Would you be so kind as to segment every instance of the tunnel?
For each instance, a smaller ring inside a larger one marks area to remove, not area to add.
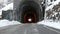
[[[40,2],[33,0],[35,1],[30,0],[32,1],[28,0],[26,1],[21,1],[16,9],[16,12],[15,13],[17,17],[16,16],[16,20],[21,22],[22,23],[36,23],[43,20],[43,15],[42,6],[38,3]]]

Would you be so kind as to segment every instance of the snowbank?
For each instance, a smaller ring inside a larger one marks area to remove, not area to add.
[[[2,27],[10,25],[21,24],[20,22],[15,21],[11,21],[4,19],[5,20],[0,20],[0,27]]]
[[[45,25],[51,27],[58,29],[60,29],[60,23],[58,22],[51,22],[47,20],[40,22],[37,23],[40,24]]]

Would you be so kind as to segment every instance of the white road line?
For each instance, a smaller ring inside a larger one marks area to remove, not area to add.
[[[60,34],[60,32],[51,28],[50,28],[46,26],[43,26],[46,28],[52,31],[54,31]]]
[[[27,34],[27,31],[26,28],[24,34]]]

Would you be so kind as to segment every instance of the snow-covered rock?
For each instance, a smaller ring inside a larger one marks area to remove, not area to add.
[[[46,8],[45,11],[49,11],[48,10],[53,8],[55,5],[59,4],[60,0],[55,0],[57,1],[53,2],[53,4]]]

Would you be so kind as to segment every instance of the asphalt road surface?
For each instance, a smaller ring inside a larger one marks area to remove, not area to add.
[[[19,23],[18,25],[14,25],[3,27],[0,28],[0,34],[60,34],[60,31],[58,30],[53,29],[49,27],[47,27],[44,25],[31,24],[22,24],[20,25]]]

